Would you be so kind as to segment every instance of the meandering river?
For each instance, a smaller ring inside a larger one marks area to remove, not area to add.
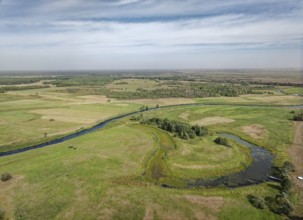
[[[233,140],[242,145],[248,147],[251,151],[251,155],[253,158],[252,164],[245,169],[243,171],[218,178],[212,179],[199,179],[188,181],[188,187],[195,187],[202,186],[211,187],[223,185],[225,186],[232,187],[244,186],[248,185],[255,184],[267,181],[272,170],[274,155],[269,151],[264,148],[258,146],[248,142],[244,140],[233,134],[222,133],[219,135]]]
[[[257,146],[246,141],[242,139],[235,135],[231,134],[224,133],[220,136],[226,137],[235,141],[251,149],[251,154],[253,158],[253,163],[248,167],[242,171],[238,173],[233,174],[214,179],[204,179],[186,180],[188,183],[188,187],[210,186],[217,186],[224,185],[230,187],[235,187],[254,184],[263,182],[267,181],[272,169],[274,156],[273,154],[264,148]],[[139,111],[123,115],[112,118],[102,122],[90,128],[76,132],[60,138],[43,143],[16,150],[12,150],[7,152],[1,152],[0,157],[8,156],[52,145],[64,142],[71,139],[84,135],[97,130],[101,129],[108,124],[119,119],[138,113]],[[289,108],[300,108],[303,106],[289,106]],[[162,106],[161,108],[174,107],[178,107],[176,106]],[[194,104],[184,104],[183,106],[189,105],[194,105]],[[154,110],[157,108],[152,108],[148,110]],[[200,106],[202,104],[195,104]]]

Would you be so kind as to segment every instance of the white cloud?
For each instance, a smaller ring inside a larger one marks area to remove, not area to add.
[[[21,13],[13,16],[8,9],[0,22],[0,69],[70,69],[74,68],[87,69],[118,68],[172,68],[177,67],[184,68],[237,67],[247,67],[255,65],[259,67],[276,67],[280,66],[289,67],[300,67],[300,50],[302,46],[302,4],[292,5],[293,9],[285,9],[285,13],[276,15],[268,9],[268,15],[264,12],[256,13],[254,9],[241,8],[244,3],[238,0],[226,1],[203,1],[193,0],[177,2],[170,0],[165,1],[145,0],[128,0],[110,1],[78,0],[66,0],[37,4],[25,9],[26,16]],[[282,4],[280,0],[271,0],[266,3]],[[245,4],[261,3],[261,1],[248,0]],[[217,11],[228,9],[229,13],[217,13]],[[282,7],[275,5],[278,11]],[[200,16],[191,16],[196,12]]]

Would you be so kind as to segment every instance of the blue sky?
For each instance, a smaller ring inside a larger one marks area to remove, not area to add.
[[[297,0],[50,0],[0,0],[0,70],[79,70],[116,69],[147,69],[232,68],[302,68],[303,62],[303,0]]]

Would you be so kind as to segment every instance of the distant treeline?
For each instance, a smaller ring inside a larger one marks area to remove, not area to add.
[[[154,125],[163,130],[173,133],[177,136],[181,138],[186,140],[190,138],[194,138],[197,136],[204,136],[208,134],[208,130],[207,128],[203,126],[195,125],[193,126],[186,123],[181,122],[173,120],[164,119],[158,118],[152,118],[148,119],[142,119],[141,122],[143,124],[147,124]]]
[[[25,84],[29,84],[38,82],[42,80],[47,80],[54,79],[51,77],[17,77],[11,77],[13,78],[7,77],[0,77],[0,85],[14,85]]]
[[[56,79],[56,80],[49,82],[48,83],[55,85],[58,87],[62,87],[79,86],[103,86],[114,81],[116,79],[115,77],[107,76],[77,76],[75,77],[61,77]]]
[[[106,94],[109,98],[126,99],[130,99],[151,98],[193,98],[214,97],[225,96],[232,97],[236,97],[240,95],[247,94],[251,94],[252,92],[251,88],[243,86],[228,84],[229,85],[219,84],[207,84],[203,85],[201,84],[199,85],[184,86],[180,86],[177,88],[164,89],[146,90],[142,89],[138,89],[134,92],[126,91],[121,92],[115,91],[103,90],[105,96]]]
[[[49,88],[49,86],[35,85],[33,86],[10,86],[0,87],[0,93],[4,93],[8,91],[14,91],[25,90],[38,89],[45,88]]]
[[[283,82],[264,82],[260,80],[258,81],[251,81],[250,79],[244,80],[230,79],[232,80],[225,79],[223,80],[205,80],[209,82],[225,83],[229,83],[236,84],[234,83],[245,85],[259,85],[276,86],[303,86],[303,83],[297,82],[299,83]]]

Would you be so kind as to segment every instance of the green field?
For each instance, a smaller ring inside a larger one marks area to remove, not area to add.
[[[140,113],[145,118],[156,117],[179,121],[193,125],[197,124],[208,128],[209,132],[207,136],[184,140],[154,126],[143,124],[138,121],[132,121],[130,116],[110,123],[103,129],[54,145],[0,158],[0,174],[8,172],[14,177],[6,182],[0,181],[0,209],[5,211],[6,219],[285,219],[285,216],[275,214],[268,209],[258,209],[252,206],[246,196],[252,194],[260,197],[273,196],[279,192],[280,184],[275,182],[268,182],[260,184],[230,189],[225,187],[206,188],[202,187],[188,189],[182,179],[215,178],[243,170],[253,162],[249,149],[230,140],[231,147],[215,144],[214,139],[222,132],[232,133],[250,142],[270,150],[275,155],[274,164],[278,166],[290,159],[288,152],[294,137],[294,126],[292,119],[294,112],[300,112],[286,107],[288,105],[302,105],[302,97],[283,94],[252,94],[235,97],[177,98],[137,99],[118,100],[101,95],[88,95],[68,92],[73,86],[53,87],[29,90],[9,91],[0,95],[0,152],[8,151],[51,140],[92,126],[100,122],[118,115],[137,111],[144,105],[149,107],[198,103],[195,105],[173,106]],[[166,81],[147,79],[123,79],[108,80],[106,85],[100,84],[108,89],[120,91],[135,91],[143,87],[147,90],[171,88]],[[298,194],[291,194],[290,199],[294,206],[299,204]],[[171,185],[178,188],[164,188],[161,184]],[[87,86],[78,86],[82,90]],[[80,82],[74,80],[69,83]]]
[[[103,96],[78,96],[67,94],[57,92],[51,89],[43,89],[41,90],[31,90],[11,92],[7,94],[0,94],[0,151],[5,151],[30,145],[36,143],[59,137],[68,133],[94,125],[101,121],[117,115],[135,111],[141,106],[137,104],[114,102],[108,102],[107,98]]]
[[[213,106],[185,106],[178,108],[175,107],[171,108],[167,108],[160,111],[155,111],[144,113],[145,117],[151,117],[155,116],[160,117],[165,117],[173,120],[177,120],[191,123],[192,124],[197,124],[206,125],[214,132],[226,132],[235,134],[251,142],[269,149],[270,150],[275,153],[279,152],[279,157],[276,158],[278,163],[287,159],[287,147],[291,144],[293,139],[292,124],[290,120],[294,114],[289,109],[281,107],[281,108],[241,106]]]
[[[1,192],[2,198],[0,204],[12,218],[25,219],[106,219],[110,218],[119,219],[141,219],[145,216],[163,219],[170,218],[183,218],[198,219],[203,216],[212,218],[221,217],[225,220],[224,213],[233,211],[233,216],[240,219],[243,212],[247,213],[247,216],[263,216],[273,220],[279,217],[266,210],[261,212],[252,207],[244,196],[251,192],[264,195],[276,192],[269,184],[236,189],[237,190],[219,189],[175,190],[161,188],[150,183],[140,182],[140,176],[144,168],[144,158],[155,150],[153,138],[144,132],[140,133],[138,129],[118,122],[115,126],[60,144],[0,159],[0,172],[11,172],[14,176],[10,182],[1,182]],[[242,210],[234,211],[231,204],[241,204]],[[75,146],[75,150],[68,146]]]

